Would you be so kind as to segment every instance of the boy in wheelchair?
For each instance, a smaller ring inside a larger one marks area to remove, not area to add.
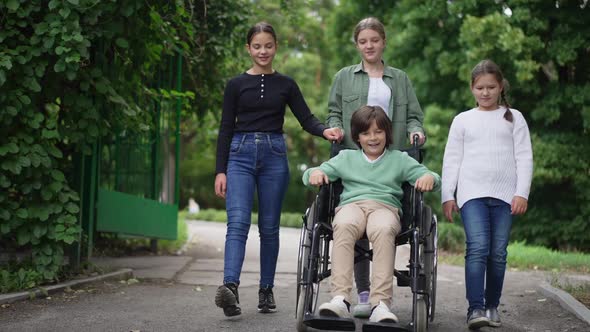
[[[400,216],[403,196],[402,184],[407,181],[420,191],[440,190],[440,176],[431,171],[404,152],[387,149],[392,142],[392,125],[388,117],[380,106],[363,106],[353,113],[351,120],[351,136],[361,150],[344,150],[334,157],[317,167],[306,170],[303,175],[303,181],[306,186],[318,186],[341,179],[343,189],[333,222],[333,234],[331,288],[332,300],[319,306],[319,316],[350,318],[350,294],[353,284],[354,250],[355,242],[366,234],[373,247],[373,266],[371,279],[370,302],[373,309],[369,319],[370,322],[388,322],[395,323],[399,320],[390,309],[392,302],[396,236],[401,230]]]

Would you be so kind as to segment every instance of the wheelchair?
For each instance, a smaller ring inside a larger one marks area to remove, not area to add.
[[[416,190],[407,182],[403,186],[404,195],[402,202],[401,232],[396,236],[396,246],[410,244],[410,256],[407,270],[393,270],[399,287],[410,287],[412,294],[412,314],[411,321],[404,325],[397,323],[375,323],[365,322],[362,327],[363,332],[390,331],[405,331],[420,332],[427,331],[429,323],[434,320],[436,297],[437,263],[437,218],[423,200],[423,193]],[[327,330],[356,331],[355,319],[319,316],[316,312],[321,282],[331,275],[330,264],[330,244],[333,234],[332,223],[342,187],[338,181],[320,187],[319,192],[303,217],[300,237],[297,272],[296,323],[297,331],[304,332],[312,329]],[[355,264],[363,260],[372,259],[372,251],[355,245]],[[419,162],[422,162],[423,152],[416,144],[406,152]],[[337,153],[333,148],[332,155]]]

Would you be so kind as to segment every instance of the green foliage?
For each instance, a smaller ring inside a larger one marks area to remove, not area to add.
[[[514,242],[509,245],[508,250],[508,262],[510,267],[525,269],[536,269],[560,271],[568,271],[584,273],[590,272],[590,255],[581,253],[571,252],[566,253],[553,250],[539,246],[528,245],[524,242]]]
[[[102,138],[111,138],[121,134],[146,134],[154,125],[153,111],[147,105],[155,98],[190,100],[191,92],[167,91],[150,86],[171,55],[181,51],[185,58],[187,87],[198,91],[199,102],[196,106],[202,112],[208,100],[206,87],[218,88],[223,84],[216,72],[232,66],[232,61],[218,62],[217,55],[229,56],[226,43],[243,19],[239,1],[218,1],[209,6],[206,1],[153,1],[37,0],[37,1],[0,1],[0,129],[3,134],[0,138],[0,241],[2,248],[30,249],[32,262],[24,271],[49,281],[57,278],[63,265],[64,248],[80,239],[80,198],[78,192],[82,185],[75,160],[82,154],[90,154],[93,143]],[[217,83],[208,85],[206,79],[195,79],[195,74]],[[190,105],[184,104],[185,114]]]
[[[438,228],[438,248],[444,251],[454,253],[463,253],[465,250],[465,236],[463,228],[459,225],[446,222],[438,222],[437,226]]]
[[[30,289],[36,287],[42,283],[44,279],[43,274],[30,268],[30,264],[10,264],[0,269],[0,293],[6,293]]]
[[[525,242],[517,241],[510,244],[507,249],[508,252],[507,263],[508,268],[524,270],[536,270],[551,271],[556,273],[567,272],[571,272],[587,274],[590,270],[590,255],[578,252],[563,252],[552,250],[542,246],[528,245]],[[464,265],[464,251],[449,251],[441,253],[440,258],[446,263],[456,265]],[[439,232],[439,248],[443,249],[440,243],[445,237]]]
[[[450,121],[458,113],[473,107],[474,102],[469,89],[471,68],[481,60],[489,57],[499,64],[510,84],[509,97],[512,106],[524,114],[533,137],[535,168],[528,212],[515,220],[512,238],[551,248],[589,250],[590,187],[588,181],[590,158],[589,147],[590,111],[590,55],[587,47],[590,43],[590,26],[586,23],[590,6],[582,1],[536,1],[530,0],[508,1],[443,1],[431,0],[418,3],[412,0],[359,2],[350,0],[342,0],[329,19],[334,22],[329,29],[338,40],[330,44],[347,58],[353,53],[348,43],[352,29],[359,19],[368,16],[377,16],[386,25],[387,45],[384,56],[388,64],[405,70],[412,81],[425,113],[425,126],[428,137],[426,165],[439,171]],[[440,213],[440,203],[429,197],[429,203]]]
[[[186,213],[186,219],[193,220],[215,221],[218,222],[227,222],[227,215],[225,210],[207,209],[201,209],[198,214],[194,214]],[[291,213],[283,212],[281,214],[280,225],[283,227],[301,227],[303,214],[295,213]],[[258,213],[252,213],[251,219],[253,224],[257,224],[258,218]]]

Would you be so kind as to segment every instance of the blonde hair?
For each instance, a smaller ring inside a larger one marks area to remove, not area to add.
[[[373,17],[367,17],[358,22],[355,28],[353,36],[354,38],[354,42],[357,43],[360,32],[367,29],[370,29],[378,32],[382,39],[386,40],[385,30],[384,26],[377,18]]]

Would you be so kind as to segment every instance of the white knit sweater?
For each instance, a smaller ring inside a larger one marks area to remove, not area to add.
[[[476,108],[458,114],[452,122],[444,154],[442,174],[442,182],[441,197],[443,203],[455,199],[455,189],[457,193],[456,200],[459,207],[469,200],[474,198],[489,197],[497,198],[510,204],[514,196],[519,196],[528,199],[532,179],[533,165],[533,157],[529,130],[523,115],[517,110],[511,109],[513,116],[513,123],[503,118],[506,109],[501,107],[493,111],[482,111]]]

